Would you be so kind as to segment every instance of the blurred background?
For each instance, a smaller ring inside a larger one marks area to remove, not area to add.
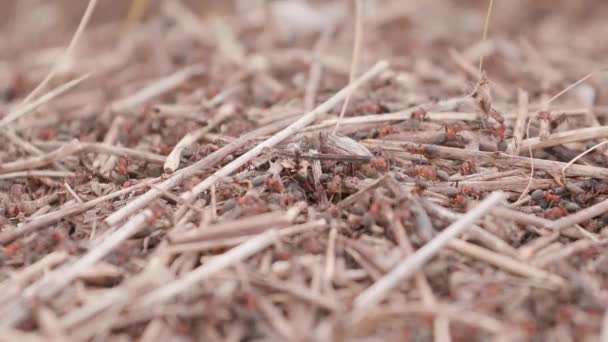
[[[599,0],[574,1],[564,0],[523,0],[495,1],[487,45],[479,46],[488,2],[485,0],[431,0],[425,1],[383,0],[366,0],[366,19],[363,64],[368,65],[381,58],[392,60],[395,66],[412,69],[423,59],[439,67],[444,66],[447,49],[456,49],[473,63],[482,54],[488,55],[486,64],[489,74],[515,86],[522,86],[532,90],[540,84],[540,90],[556,88],[601,66],[608,55],[608,26],[604,23],[608,14],[608,2]],[[200,49],[201,44],[212,46],[217,38],[208,23],[213,17],[224,16],[223,24],[228,27],[246,53],[255,51],[262,56],[274,48],[295,48],[312,49],[320,32],[329,25],[339,28],[327,52],[343,59],[335,67],[348,68],[352,45],[354,11],[352,1],[342,0],[242,0],[238,1],[168,0],[149,0],[146,11],[138,21],[142,27],[139,42],[130,43],[138,54],[136,61],[142,61],[156,45],[168,44],[176,50],[182,49],[182,62],[206,61],[203,55],[209,54],[209,49]],[[42,78],[53,60],[69,42],[88,3],[83,0],[2,0],[0,4],[0,72],[21,66],[27,79],[34,82]],[[101,47],[106,53],[128,39],[125,28],[131,1],[100,0],[85,34],[76,51],[86,57],[95,56]],[[522,61],[541,58],[543,63],[527,64],[532,70],[524,69]],[[162,75],[172,68],[166,65],[158,69]],[[0,77],[0,84],[8,82],[6,74]]]

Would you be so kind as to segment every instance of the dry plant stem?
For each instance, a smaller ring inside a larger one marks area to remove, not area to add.
[[[203,252],[220,248],[228,248],[233,247],[250,239],[252,235],[243,235],[237,237],[217,239],[206,241],[171,245],[167,250],[167,254],[173,255],[174,254],[184,253],[196,251],[197,252]],[[319,231],[327,227],[327,223],[323,218],[318,220],[312,221],[306,223],[285,227],[277,230],[280,237],[293,235],[309,231]]]
[[[218,114],[208,122],[207,126],[204,127],[191,132],[185,135],[176,145],[166,159],[163,168],[165,173],[171,174],[176,171],[179,167],[183,150],[189,147],[232,115],[233,115],[235,109],[233,105],[228,105],[219,109]]]
[[[65,332],[58,323],[59,323],[58,319],[54,312],[46,306],[42,305],[35,308],[34,311],[35,315],[35,319],[40,328],[44,334],[46,336],[52,341],[63,341],[68,340]]]
[[[333,291],[333,280],[335,272],[335,263],[336,259],[335,250],[337,235],[337,229],[333,228],[329,232],[328,245],[326,250],[325,261],[324,274],[323,276],[324,282],[323,284],[325,292],[330,293]]]
[[[542,159],[513,156],[498,152],[487,152],[477,151],[434,145],[420,144],[382,140],[366,140],[362,143],[369,147],[381,147],[386,150],[394,150],[407,152],[408,150],[415,150],[423,147],[432,159],[437,157],[454,160],[475,160],[479,163],[489,163],[493,165],[511,168],[516,167],[529,167],[533,161],[535,169],[549,172],[559,174],[567,163],[546,160]],[[577,177],[608,178],[608,169],[604,168],[582,165],[572,165],[567,169],[566,176]]]
[[[77,140],[72,141],[63,145],[57,149],[44,155],[36,156],[17,161],[0,164],[0,174],[25,170],[29,170],[44,166],[63,159],[74,154],[87,151],[105,153],[120,156],[125,156],[137,158],[152,162],[162,163],[166,160],[164,156],[148,152],[135,150],[127,148],[95,143],[81,143]]]
[[[34,296],[43,300],[47,300],[56,294],[75,279],[82,273],[92,268],[98,262],[106,256],[123,242],[134,235],[147,225],[147,221],[152,215],[152,210],[145,210],[142,216],[129,221],[105,238],[100,241],[96,241],[90,245],[95,246],[82,257],[73,263],[56,270],[51,277],[31,288],[26,289],[24,296]]]
[[[22,171],[14,172],[10,173],[0,174],[0,180],[15,178],[26,177],[52,177],[61,178],[74,177],[75,173],[68,171],[41,170],[33,170],[29,171]]]
[[[120,132],[120,128],[124,122],[124,118],[121,116],[116,116],[113,120],[104,138],[103,143],[107,145],[113,145],[117,139]],[[93,168],[97,169],[101,168],[106,162],[109,156],[105,155],[98,155],[93,164]]]
[[[520,147],[523,148],[541,149],[554,146],[570,143],[598,139],[603,139],[608,138],[608,126],[601,126],[595,127],[582,128],[569,131],[554,133],[542,139],[538,137],[530,138],[522,141]]]
[[[485,261],[495,266],[515,274],[529,278],[536,279],[543,282],[550,282],[556,289],[566,284],[564,279],[541,269],[531,266],[526,263],[504,255],[499,254],[478,246],[458,239],[455,239],[449,242],[448,246],[453,249],[461,253],[477,259]]]
[[[150,162],[160,163],[164,163],[166,159],[165,156],[145,151],[138,150],[119,146],[115,146],[101,143],[79,143],[81,147],[83,152],[91,152],[104,153],[116,156],[121,156],[130,157],[143,160]]]
[[[527,92],[526,92],[519,88],[518,93],[518,113],[516,121],[514,126],[513,133],[513,139],[509,145],[506,152],[513,155],[519,155],[519,152],[522,147],[524,134],[526,133],[526,124],[529,115],[528,104],[529,97]]]
[[[575,82],[571,84],[567,87],[555,95],[551,98],[544,102],[544,106],[548,108],[549,105],[558,98],[575,87],[584,82],[593,76],[598,72],[601,72],[606,70],[608,68],[604,67],[597,70],[595,70],[591,72]]]
[[[483,329],[494,334],[506,334],[507,330],[507,326],[502,322],[486,314],[473,311],[465,310],[457,305],[451,304],[439,303],[433,307],[429,307],[423,303],[417,302],[411,302],[406,305],[399,306],[393,305],[392,307],[375,309],[371,310],[367,317],[367,321],[384,321],[394,317],[401,319],[409,314],[423,314],[444,315],[452,321],[466,324]]]
[[[9,127],[5,127],[2,129],[0,129],[0,134],[2,134],[13,143],[29,153],[35,155],[41,155],[45,153],[29,142],[21,138],[14,130]],[[54,165],[56,168],[62,171],[70,171],[64,166],[58,162],[54,163]]]
[[[245,145],[250,141],[262,135],[269,134],[285,126],[287,123],[284,121],[268,125],[243,136],[217,151],[196,162],[196,163],[178,171],[165,181],[156,186],[164,190],[170,190],[177,186],[190,177],[201,171],[212,167],[229,155]],[[112,226],[117,224],[122,220],[136,211],[144,207],[149,203],[163,194],[155,189],[151,189],[143,195],[132,201],[122,208],[107,217],[105,221]]]
[[[593,240],[581,239],[566,245],[558,249],[554,252],[540,253],[534,256],[532,262],[535,266],[544,268],[553,263],[567,258],[579,252],[592,247],[604,247],[608,242],[607,240]]]
[[[147,306],[161,303],[189,289],[198,283],[212,276],[216,273],[222,270],[246,259],[251,256],[268,247],[276,240],[278,236],[276,231],[272,230],[265,233],[261,234],[234,248],[220,255],[213,258],[181,278],[171,282],[151,292],[139,302],[139,306]]]
[[[583,152],[578,155],[567,163],[561,170],[562,180],[565,184],[566,180],[566,171],[567,169],[572,167],[573,163],[574,163],[581,158],[587,154],[600,147],[606,144],[608,144],[608,140],[602,142],[597,144]]]
[[[608,211],[608,198],[592,206],[581,210],[577,212],[561,218],[557,220],[552,222],[551,228],[555,230],[562,230],[590,220],[595,217],[602,215]]]
[[[380,302],[388,293],[392,289],[410,276],[424,264],[435,255],[447,244],[453,239],[468,229],[476,221],[484,215],[493,207],[497,205],[505,199],[506,195],[499,192],[493,193],[463,216],[440,233],[432,240],[419,249],[413,254],[399,263],[396,267],[383,277],[356,297],[354,303],[356,313],[365,315],[364,311],[368,308]]]
[[[164,196],[169,199],[177,203],[185,205],[190,209],[196,212],[201,215],[205,215],[205,210],[192,204],[187,203],[183,201],[180,197],[151,183],[146,183],[149,187],[158,191]]]
[[[486,15],[484,22],[482,39],[482,43],[485,43],[487,40],[487,35],[489,27],[492,12],[493,6],[493,0],[489,0],[488,7]],[[483,53],[480,57],[479,66],[479,73],[482,74],[483,70],[483,65],[484,57]]]
[[[483,74],[472,64],[458,51],[452,48],[448,49],[448,55],[460,69],[472,79],[480,80]],[[510,95],[508,90],[503,86],[495,82],[492,82],[492,89],[502,98],[506,98]]]
[[[56,251],[58,252],[53,252],[47,255],[43,258],[30,265],[16,274],[9,280],[5,280],[2,284],[3,286],[9,282],[18,284],[21,286],[26,284],[33,280],[33,278],[54,267],[62,263],[67,260],[69,256],[67,252],[63,251]]]
[[[502,239],[483,228],[477,225],[473,225],[468,233],[478,241],[487,247],[504,254],[514,257],[518,255],[518,251]],[[449,221],[456,221],[461,218],[462,214],[456,213],[439,205],[433,203],[429,201],[423,201],[423,204],[431,213],[441,217]],[[500,207],[492,209],[494,210],[500,209]]]
[[[145,151],[102,143],[84,142],[78,142],[80,147],[80,151],[84,152],[101,153],[113,156],[119,156],[130,157],[156,163],[162,163],[166,160],[165,156]],[[44,143],[44,146],[60,148],[65,145],[63,142],[58,142],[50,141]]]
[[[251,160],[259,155],[264,149],[273,147],[296,133],[302,128],[313,122],[320,116],[330,110],[353,91],[369,81],[383,71],[388,68],[388,63],[384,61],[379,62],[367,72],[310,112],[306,114],[283,130],[277,133],[228,164],[207,178],[197,185],[191,190],[181,195],[186,200],[191,200],[199,194],[209,189],[211,185],[215,183],[222,178],[228,176]]]
[[[351,125],[358,125],[387,122],[396,121],[402,121],[411,119],[413,113],[426,107],[437,106],[441,108],[426,112],[425,117],[432,121],[452,120],[465,121],[476,121],[479,117],[478,113],[470,112],[445,111],[440,111],[442,107],[450,108],[454,106],[454,101],[462,103],[470,102],[470,98],[455,98],[442,105],[442,103],[434,104],[422,105],[396,112],[343,118],[340,122],[340,126]],[[303,130],[305,132],[320,130],[330,128],[336,124],[337,118],[335,119],[327,119],[318,124],[310,126]],[[563,113],[558,111],[558,113],[565,115],[584,115],[585,109],[577,109],[567,113]],[[519,112],[508,112],[504,114],[504,119],[517,119]]]
[[[326,49],[334,30],[332,26],[322,32],[313,50],[313,60],[310,67],[309,77],[305,92],[304,105],[305,110],[309,111],[313,109],[316,101],[316,95],[322,78],[323,70],[323,66],[320,60],[319,60],[321,56]]]
[[[337,311],[341,305],[332,296],[324,296],[298,284],[292,284],[269,277],[262,276],[251,272],[248,277],[253,284],[263,287],[287,293],[297,298],[329,311]]]
[[[224,222],[209,226],[202,230],[193,232],[180,233],[170,237],[171,242],[174,244],[188,243],[212,240],[224,238],[231,238],[236,236],[260,233],[260,230],[267,230],[274,227],[289,224],[291,219],[286,212],[271,212],[230,221]]]
[[[337,206],[344,208],[354,203],[359,199],[366,193],[376,188],[384,183],[388,179],[392,176],[387,174],[375,180],[361,189],[355,193],[337,203]]]
[[[51,80],[64,64],[72,58],[73,51],[76,45],[83,33],[92,15],[97,3],[97,0],[90,0],[75,33],[63,54],[53,66],[51,70],[44,79],[21,103],[20,107],[27,105],[30,100],[38,95]],[[4,126],[0,122],[0,127]],[[19,107],[16,111],[20,111]],[[21,116],[19,115],[15,117]]]
[[[264,314],[271,325],[275,329],[278,336],[283,340],[287,341],[291,341],[296,340],[296,334],[293,326],[289,324],[280,310],[266,297],[261,295],[256,295],[256,302],[258,306],[260,311]]]
[[[81,204],[67,206],[63,208],[53,212],[38,216],[30,222],[26,222],[19,225],[16,230],[7,230],[0,233],[0,245],[4,245],[13,241],[21,237],[46,227],[64,218],[81,213],[94,207],[104,202],[130,193],[139,189],[145,188],[149,185],[145,183],[140,183],[129,188],[120,190]]]
[[[527,214],[519,211],[504,207],[500,207],[492,209],[492,215],[499,218],[513,221],[514,222],[522,224],[527,224],[535,226],[541,228],[551,228],[553,224],[551,221],[531,214]]]
[[[363,12],[364,0],[354,0],[356,12],[355,19],[355,30],[352,59],[350,68],[349,77],[349,84],[352,83],[356,75],[361,55],[363,35],[363,20],[364,22]],[[331,134],[336,134],[339,128],[340,121],[344,116],[349,104],[352,94],[351,90],[344,101],[339,117],[333,130]]]
[[[120,112],[131,109],[139,105],[146,103],[154,98],[170,91],[174,89],[191,78],[200,74],[206,69],[201,65],[193,65],[185,68],[165,77],[160,79],[132,95],[114,102],[110,106],[110,110],[116,112]]]
[[[400,248],[405,256],[411,256],[415,251],[406,233],[405,228],[400,220],[394,216],[394,212],[390,212],[388,215],[389,220],[392,222],[391,229]],[[437,306],[437,299],[433,293],[426,277],[423,272],[419,271],[414,275],[418,290],[424,303],[430,307]],[[444,316],[438,316],[434,321],[434,334],[436,340],[449,340],[449,319]],[[423,213],[417,215],[426,216],[421,222],[417,222],[418,227],[422,224],[428,227],[424,230],[435,232],[426,212],[420,203],[415,199],[417,207],[416,211],[422,211]],[[399,189],[398,184],[394,178],[390,178],[391,187],[396,187],[395,189]],[[398,190],[395,192],[397,196],[403,196],[405,192]],[[429,222],[424,222],[427,218]]]
[[[75,153],[79,152],[82,148],[80,144],[77,140],[74,140],[69,143],[64,145],[58,149],[47,154],[13,162],[0,164],[0,174],[3,174],[34,169],[51,163],[64,158]]]
[[[152,210],[145,210],[142,215],[135,218],[129,221],[102,241],[96,244],[94,248],[72,264],[67,265],[55,270],[45,278],[25,289],[21,296],[11,305],[7,305],[7,311],[0,313],[0,318],[3,323],[10,326],[16,325],[27,319],[31,312],[30,304],[33,300],[48,301],[79,276],[79,275],[92,267],[99,261],[106,256],[123,242],[135,234],[145,226],[146,222],[152,215]]]
[[[608,342],[608,309],[606,309],[606,310],[603,317],[602,324],[602,328],[601,333],[600,342]]]
[[[73,80],[66,83],[54,89],[32,102],[27,103],[21,106],[14,111],[10,113],[0,121],[0,129],[2,129],[10,123],[36,110],[37,108],[59,96],[75,87],[85,80],[91,76],[91,74],[85,74],[85,75]]]

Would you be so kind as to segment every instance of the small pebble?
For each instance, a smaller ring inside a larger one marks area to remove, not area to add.
[[[535,201],[539,201],[543,199],[544,199],[544,191],[539,189],[532,191],[531,198]]]
[[[570,183],[572,182],[566,184],[566,188],[569,189],[567,190],[574,194],[579,194],[584,192],[584,191],[581,187],[574,183]]]
[[[251,181],[251,185],[255,187],[263,185],[267,177],[264,175],[254,177]]]
[[[506,141],[502,140],[503,141],[499,141],[497,145],[497,150],[503,152],[507,150],[508,144]]]
[[[574,212],[579,210],[580,208],[581,207],[577,204],[573,202],[569,201],[562,201],[562,206],[570,212]]]

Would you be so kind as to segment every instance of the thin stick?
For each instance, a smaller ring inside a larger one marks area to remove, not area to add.
[[[14,111],[10,113],[0,121],[0,129],[4,127],[13,121],[19,118],[32,112],[42,105],[50,101],[56,97],[68,91],[76,86],[91,76],[91,72],[78,78],[68,82],[54,89],[32,102],[26,103],[19,107]]]
[[[66,206],[63,208],[53,212],[38,216],[32,221],[20,224],[16,230],[7,230],[0,233],[0,245],[4,245],[13,241],[19,238],[43,228],[64,218],[81,213],[94,207],[104,202],[132,192],[145,187],[149,186],[149,183],[144,182],[125,189],[123,189],[97,198],[81,204]]]
[[[600,342],[608,342],[608,310],[607,308],[604,314],[602,322],[602,326]]]
[[[176,171],[180,166],[182,152],[204,136],[206,134],[215,128],[229,117],[234,114],[235,110],[234,105],[228,105],[220,108],[217,115],[211,119],[205,127],[193,131],[185,135],[175,146],[166,159],[163,168],[165,173],[170,174]]]
[[[608,212],[608,198],[592,206],[581,210],[577,212],[561,218],[553,222],[551,229],[559,231],[571,227],[577,224],[581,223]]]
[[[529,278],[552,283],[555,287],[560,287],[565,284],[565,280],[558,276],[513,258],[493,252],[484,248],[458,239],[454,239],[447,244],[450,248],[454,249],[463,254],[482,260],[515,274]]]
[[[368,185],[360,189],[355,193],[337,203],[337,206],[343,208],[348,206],[356,202],[362,196],[369,191],[374,189],[379,186],[383,184],[391,176],[388,174],[375,180]]]
[[[51,80],[59,70],[64,63],[71,58],[71,56],[76,45],[83,33],[92,15],[98,1],[96,0],[90,0],[77,29],[68,46],[62,55],[53,66],[50,72],[40,84],[23,100],[18,108],[16,113],[23,111],[22,107],[27,105],[30,100],[38,95]],[[15,118],[21,116],[11,113],[7,118],[15,115]],[[2,127],[3,123],[0,123],[0,127]],[[88,74],[82,77],[88,77]],[[36,102],[40,101],[39,98]]]
[[[47,154],[28,158],[8,163],[0,164],[0,174],[11,173],[24,170],[28,170],[43,166],[64,158],[72,154],[79,152],[82,148],[80,144],[77,140],[74,140]]]
[[[121,112],[133,108],[174,89],[189,79],[205,71],[203,65],[191,65],[172,74],[158,80],[137,92],[125,98],[115,101],[110,105],[110,109],[115,112]]]
[[[324,291],[327,293],[331,293],[333,281],[335,270],[335,263],[336,259],[335,250],[337,234],[337,229],[332,228],[329,234],[328,245],[326,251],[325,261],[324,276],[323,275],[324,283]]]
[[[95,248],[91,250],[72,264],[66,265],[55,270],[46,277],[24,290],[22,295],[13,302],[7,306],[5,310],[1,313],[3,323],[12,326],[17,325],[27,319],[31,313],[31,304],[34,298],[43,301],[49,300],[79,276],[83,272],[91,268],[99,261],[106,256],[123,242],[135,234],[144,227],[147,221],[152,215],[152,210],[145,210],[141,215],[127,222],[119,229],[114,232],[101,242],[94,244]]]
[[[32,169],[47,165],[65,158],[73,154],[86,151],[98,152],[121,156],[127,156],[139,158],[151,162],[163,163],[166,160],[164,156],[144,151],[98,143],[82,143],[77,140],[74,140],[49,153],[20,160],[3,164],[0,164],[0,174]]]
[[[555,133],[551,134],[544,138],[536,137],[526,139],[521,142],[521,147],[524,148],[541,149],[569,143],[576,142],[598,139],[608,138],[608,126],[601,126],[597,127],[589,127]]]
[[[50,298],[64,287],[70,283],[83,272],[88,270],[123,242],[135,234],[145,226],[147,221],[152,215],[152,210],[146,210],[142,216],[129,221],[102,241],[91,244],[95,247],[75,262],[59,269],[54,272],[55,277],[47,278],[49,284],[45,283],[43,287],[40,282],[38,287],[34,287],[24,294],[36,294],[42,298]]]
[[[22,171],[14,172],[10,173],[0,174],[0,180],[15,178],[24,177],[50,177],[63,178],[72,177],[76,174],[74,172],[66,171],[44,170],[31,170],[29,171]]]
[[[0,130],[0,133],[4,135],[5,137],[18,146],[29,153],[35,155],[41,155],[45,153],[29,142],[21,138],[17,133],[13,131],[13,129],[9,127],[4,127],[6,128]],[[56,168],[62,171],[70,171],[60,163],[57,162],[53,164]]]
[[[349,75],[349,85],[352,84],[356,75],[359,63],[361,53],[363,36],[363,8],[364,4],[363,0],[354,0],[356,12],[355,21],[355,36],[353,48],[353,55]],[[354,88],[353,91],[349,92],[343,104],[339,117],[333,130],[331,134],[336,134],[339,128],[341,118],[343,118],[349,104]]]
[[[591,72],[575,82],[570,85],[561,91],[545,102],[545,107],[548,107],[550,103],[557,99],[558,98],[578,85],[582,83],[590,78],[598,72],[604,71],[608,69],[608,67],[604,67],[599,69]]]
[[[519,197],[516,202],[518,202],[522,200],[524,196],[526,196],[534,181],[534,173],[535,171],[534,166],[534,161],[533,152],[531,146],[528,146],[528,148],[530,159],[530,172],[529,181],[525,189],[521,193]],[[530,119],[526,127],[526,138],[529,138],[529,132],[531,123]]]
[[[482,39],[482,43],[485,43],[487,40],[487,35],[491,16],[493,7],[493,0],[489,0],[488,8],[484,22],[483,32]],[[479,72],[481,76],[483,69],[484,53],[480,55],[479,68]]]
[[[354,302],[355,310],[360,313],[366,310],[365,309],[378,303],[387,295],[389,291],[409,277],[453,239],[465,231],[472,226],[474,222],[490,211],[491,208],[503,201],[506,197],[505,193],[498,192],[494,192],[484,200],[439,234],[432,240],[400,263],[391,271],[356,297]]]
[[[608,143],[608,140],[602,142],[597,144],[583,152],[578,155],[567,163],[561,170],[562,180],[565,184],[566,181],[566,170],[574,163],[581,158],[587,154],[600,147]]]
[[[518,109],[517,116],[513,131],[513,138],[507,149],[507,153],[510,154],[519,155],[519,151],[523,146],[523,137],[526,132],[526,123],[528,120],[529,115],[528,104],[528,93],[521,89],[518,89]]]
[[[500,165],[512,167],[529,167],[533,162],[535,169],[551,172],[558,173],[568,164],[566,163],[542,159],[513,156],[498,152],[491,152],[475,151],[436,145],[422,144],[418,144],[405,141],[371,140],[364,140],[363,145],[370,147],[381,147],[386,150],[391,151],[402,151],[406,152],[422,148],[434,158],[438,157],[453,160],[475,160],[479,163],[490,163],[495,166]],[[608,169],[604,168],[584,165],[570,165],[566,171],[566,175],[597,178],[608,178]]]
[[[309,77],[305,92],[304,103],[304,108],[308,111],[313,110],[319,85],[321,81],[323,69],[323,65],[320,60],[321,55],[325,50],[329,42],[334,29],[331,27],[322,32],[313,50],[313,60],[310,67]]]
[[[378,75],[388,67],[388,63],[384,61],[379,62],[363,75],[320,105],[281,131],[277,133],[265,141],[259,144],[246,153],[242,155],[213,174],[197,185],[191,190],[181,195],[185,199],[190,200],[204,191],[208,190],[211,185],[215,183],[220,179],[229,175],[260,154],[263,150],[273,147],[296,133],[302,128],[313,122],[320,116],[324,114],[350,94],[351,92]]]
[[[276,230],[272,230],[265,233],[261,234],[234,248],[225,253],[213,258],[203,265],[188,273],[181,278],[171,282],[149,293],[139,304],[143,306],[147,306],[159,303],[172,298],[180,293],[189,289],[193,286],[210,277],[222,270],[241,261],[246,259],[271,245],[278,238]]]

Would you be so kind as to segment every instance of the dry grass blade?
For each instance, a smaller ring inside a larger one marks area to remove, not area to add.
[[[193,65],[185,68],[158,80],[137,92],[124,98],[117,100],[110,105],[110,109],[115,112],[120,112],[131,109],[167,92],[171,91],[189,79],[204,72],[205,68],[201,65]]]
[[[23,223],[13,230],[6,230],[0,233],[0,246],[11,242],[21,237],[41,229],[62,219],[81,213],[98,205],[104,202],[130,193],[148,186],[146,183],[141,183],[126,189],[120,190],[77,205],[70,205],[53,212],[48,213],[34,218],[31,221]]]
[[[0,128],[3,128],[12,122],[32,112],[44,104],[50,101],[75,87],[91,76],[91,74],[87,74],[85,75],[70,81],[52,90],[44,95],[33,101],[29,102],[18,108],[14,111],[10,113],[0,121]]]
[[[487,262],[500,268],[518,275],[549,283],[556,289],[563,287],[565,283],[564,279],[541,269],[531,266],[523,262],[507,256],[492,252],[483,248],[454,238],[449,244],[450,248],[454,249],[461,253]]]
[[[169,283],[149,293],[139,304],[141,306],[147,306],[160,303],[169,299],[181,293],[225,268],[235,264],[270,246],[278,237],[277,232],[272,230],[255,237],[223,254],[216,257],[186,275],[182,278]]]
[[[378,303],[389,294],[387,292],[411,275],[428,260],[433,257],[436,253],[453,239],[470,227],[473,223],[488,212],[492,208],[504,200],[506,196],[503,193],[497,192],[492,194],[457,221],[453,223],[429,242],[409,257],[405,259],[386,275],[363,292],[356,297],[354,304],[360,315],[365,309]]]
[[[68,171],[41,170],[30,170],[28,171],[22,171],[14,172],[10,173],[0,174],[0,180],[5,179],[17,178],[24,177],[54,177],[61,178],[74,177],[75,173]]]
[[[40,91],[42,91],[64,64],[72,58],[73,52],[92,16],[97,4],[98,0],[89,0],[88,4],[75,33],[63,54],[53,66],[51,70],[39,85],[22,101],[21,106],[24,108],[19,108],[13,113],[9,114],[9,117],[13,118],[13,120],[27,113],[26,109],[30,101],[37,96]],[[43,98],[48,97],[48,94],[34,101],[35,102],[40,102]],[[87,74],[80,79],[88,77]],[[0,121],[0,127],[4,126]]]
[[[349,75],[349,85],[354,81],[357,71],[362,50],[364,13],[364,6],[365,2],[362,0],[354,0],[356,13],[355,16],[355,28],[352,58]],[[345,98],[340,114],[332,133],[334,134],[339,130],[340,121],[344,116],[349,104],[352,94],[352,90]]]

